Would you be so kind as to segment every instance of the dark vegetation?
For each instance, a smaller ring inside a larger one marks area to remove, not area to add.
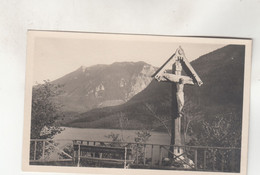
[[[61,131],[61,129],[57,124],[56,122],[58,119],[63,117],[63,115],[60,109],[62,105],[55,102],[54,102],[53,98],[59,95],[63,92],[62,90],[62,86],[53,84],[48,81],[46,81],[42,84],[40,84],[33,87],[32,92],[32,101],[31,122],[31,139],[43,139],[52,138],[53,136]]]

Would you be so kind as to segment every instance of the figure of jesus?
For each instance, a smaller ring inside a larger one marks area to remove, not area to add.
[[[178,111],[178,117],[182,117],[183,115],[182,108],[183,110],[184,102],[184,94],[183,90],[184,86],[184,81],[181,77],[178,83],[176,83],[177,90],[176,95],[177,99]]]

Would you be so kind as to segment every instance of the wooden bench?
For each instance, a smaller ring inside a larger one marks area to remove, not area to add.
[[[125,169],[129,164],[133,163],[132,156],[132,150],[131,148],[123,147],[112,147],[108,145],[91,145],[85,144],[81,141],[76,140],[78,141],[73,141],[74,159],[75,162],[77,162],[77,166],[80,166],[82,162],[95,163],[95,166],[100,166],[102,163],[103,167],[104,165],[117,166],[123,165]]]

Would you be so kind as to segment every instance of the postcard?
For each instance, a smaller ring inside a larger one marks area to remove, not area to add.
[[[191,37],[121,34],[66,32],[42,31],[28,31],[24,125],[24,132],[22,166],[23,171],[80,173],[91,174],[170,174],[238,174],[245,175],[247,171],[247,161],[249,114],[249,100],[252,40],[235,38]]]

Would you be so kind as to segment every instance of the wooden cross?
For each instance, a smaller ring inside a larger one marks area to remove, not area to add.
[[[185,84],[193,85],[196,84],[201,86],[203,83],[189,62],[185,56],[183,49],[180,46],[176,51],[158,70],[152,75],[157,81],[162,82],[168,82],[172,83],[172,119],[171,126],[172,124],[171,131],[171,145],[175,145],[180,146],[184,145],[184,133],[182,128],[181,128],[183,112],[182,111],[184,104],[184,93],[183,89]],[[172,151],[173,147],[169,149],[176,155],[181,155],[183,152],[182,146],[173,150]],[[187,76],[181,75],[183,69]],[[171,73],[167,73],[168,70],[171,70]]]

